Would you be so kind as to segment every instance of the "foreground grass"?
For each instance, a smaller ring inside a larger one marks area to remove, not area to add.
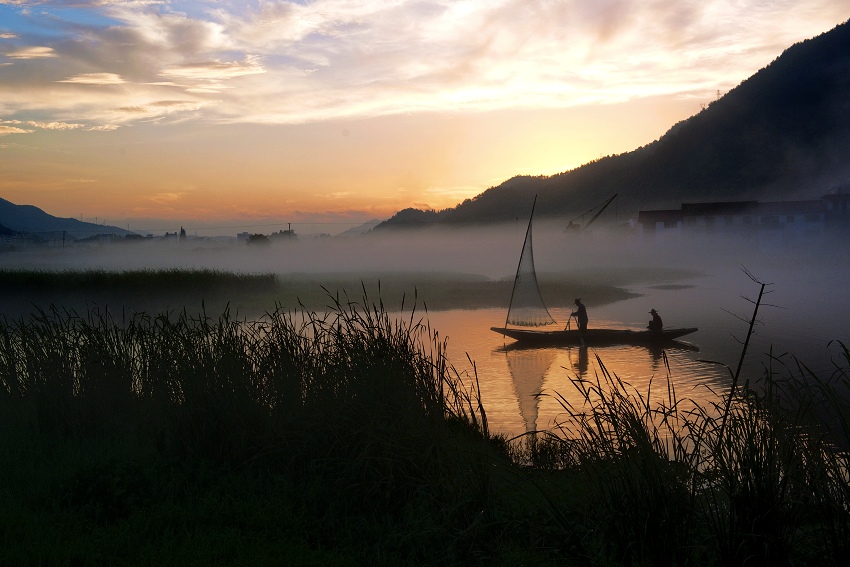
[[[745,382],[708,408],[679,401],[670,379],[657,392],[637,393],[604,367],[594,382],[575,382],[586,400],[579,408],[564,402],[565,418],[558,431],[510,440],[490,435],[475,376],[460,375],[445,361],[445,345],[413,309],[399,320],[365,297],[357,303],[329,297],[332,308],[326,315],[278,310],[257,321],[237,321],[229,315],[135,314],[119,320],[97,309],[81,316],[56,309],[0,327],[0,565],[29,565],[843,565],[850,550],[850,481],[848,477],[850,353],[842,344],[834,376],[819,377],[781,358],[772,359],[758,387]]]
[[[381,307],[337,303],[330,315],[274,311],[258,322],[238,322],[225,313],[221,317],[137,314],[119,321],[98,310],[82,316],[56,310],[0,327],[0,407],[3,455],[0,467],[2,557],[11,564],[158,564],[175,562],[197,564],[374,564],[467,563],[500,554],[489,545],[505,527],[493,514],[490,466],[507,461],[494,447],[475,388],[446,364],[443,344],[411,314],[406,321],[391,320]]]

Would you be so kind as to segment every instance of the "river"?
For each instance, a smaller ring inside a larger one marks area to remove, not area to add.
[[[744,296],[753,301],[759,296],[760,286],[741,271],[724,277],[704,276],[673,283],[630,287],[643,296],[597,307],[588,300],[590,326],[641,329],[646,326],[651,308],[658,309],[667,327],[699,327],[699,331],[683,338],[687,343],[662,349],[639,346],[611,346],[596,348],[562,347],[525,349],[510,348],[513,341],[489,330],[493,326],[504,326],[506,313],[499,309],[438,311],[429,313],[430,325],[448,340],[448,356],[453,365],[462,372],[473,373],[467,356],[474,362],[491,430],[513,436],[527,431],[551,428],[565,413],[555,393],[576,404],[582,400],[571,380],[577,377],[592,380],[600,374],[600,363],[644,396],[652,389],[653,400],[667,395],[668,366],[670,381],[679,399],[692,399],[701,405],[716,400],[718,394],[728,391],[732,374],[738,364],[754,307]],[[766,366],[796,368],[795,357],[824,378],[832,373],[840,359],[840,347],[834,341],[848,342],[847,324],[850,308],[844,298],[846,286],[835,274],[760,270],[759,279],[772,284],[766,287],[741,375],[743,380],[761,378]],[[569,309],[550,309],[555,319],[563,324],[569,319]]]

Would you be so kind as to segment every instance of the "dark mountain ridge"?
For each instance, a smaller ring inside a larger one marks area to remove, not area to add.
[[[18,233],[22,233],[49,238],[53,238],[64,232],[69,239],[81,239],[103,234],[112,234],[122,236],[133,233],[117,227],[85,222],[70,218],[55,217],[32,205],[18,205],[4,199],[0,198],[0,224]]]
[[[379,228],[429,223],[499,221],[512,220],[519,214],[527,214],[534,194],[538,195],[536,215],[571,218],[617,194],[617,209],[632,214],[641,209],[678,207],[682,202],[740,200],[780,200],[818,198],[832,186],[850,180],[850,20],[821,35],[789,47],[777,59],[695,115],[674,125],[659,140],[624,154],[605,157],[563,173],[546,177],[517,176],[453,207],[438,212],[405,209],[384,223]]]

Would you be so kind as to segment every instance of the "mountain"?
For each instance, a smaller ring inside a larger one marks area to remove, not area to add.
[[[407,209],[396,214],[378,228],[428,223],[514,220],[518,212],[529,210],[533,195],[538,194],[536,215],[571,218],[596,206],[617,193],[617,210],[631,214],[641,209],[676,208],[683,202],[737,200],[778,200],[818,198],[832,186],[850,180],[850,20],[828,32],[787,48],[776,60],[695,115],[675,125],[658,140],[628,153],[602,158],[567,172],[547,177],[516,176],[452,208],[437,212]]]
[[[84,222],[71,218],[62,218],[53,216],[32,205],[18,205],[0,198],[0,224],[16,232],[27,233],[37,236],[54,237],[58,234],[64,232],[69,239],[81,239],[103,234],[128,235],[132,232],[116,227]]]
[[[336,235],[336,236],[343,237],[358,236],[366,233],[376,226],[382,222],[380,219],[372,219],[362,224],[348,229]]]

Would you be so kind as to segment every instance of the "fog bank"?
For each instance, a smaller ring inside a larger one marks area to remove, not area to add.
[[[482,275],[491,278],[512,278],[516,270],[527,226],[524,220],[488,227],[456,228],[437,227],[394,231],[373,231],[364,235],[348,237],[303,237],[290,240],[273,238],[266,244],[249,244],[242,240],[225,241],[193,238],[43,247],[31,247],[0,252],[0,267],[8,269],[69,270],[209,269],[247,273],[318,273],[343,272],[382,273],[397,271],[412,272],[456,272]],[[845,243],[824,237],[816,241],[785,245],[740,237],[683,237],[660,242],[644,237],[638,228],[594,228],[584,231],[568,231],[562,223],[537,222],[533,229],[534,258],[538,272],[584,272],[609,268],[671,268],[713,273],[746,266],[753,271],[765,270],[790,274],[802,269],[811,276],[821,269],[840,270],[839,260],[846,251]]]

